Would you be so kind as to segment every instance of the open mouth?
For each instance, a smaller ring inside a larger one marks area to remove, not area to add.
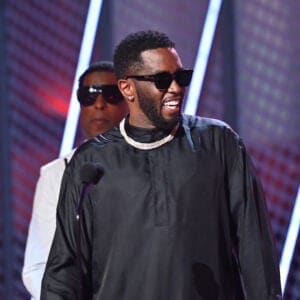
[[[170,100],[172,101],[167,101],[163,103],[163,107],[166,107],[170,109],[175,109],[179,108],[180,104],[181,103],[177,100]]]
[[[181,97],[172,97],[168,98],[167,98],[163,101],[162,106],[163,111],[165,111],[167,113],[178,113],[179,109],[180,111],[181,103]]]

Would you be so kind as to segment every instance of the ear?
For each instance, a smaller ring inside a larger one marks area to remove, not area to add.
[[[119,89],[123,95],[126,100],[130,102],[132,102],[134,101],[135,89],[134,85],[127,79],[119,79],[118,81],[118,85]]]

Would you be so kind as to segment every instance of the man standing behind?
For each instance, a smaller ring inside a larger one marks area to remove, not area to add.
[[[42,300],[78,299],[78,295],[83,294],[81,299],[110,300],[281,300],[279,270],[267,217],[265,204],[261,188],[241,139],[223,122],[205,118],[182,115],[181,110],[185,89],[189,85],[192,75],[192,70],[185,69],[172,41],[163,33],[152,31],[143,31],[129,35],[117,46],[114,56],[114,62],[119,88],[129,104],[129,116],[121,121],[120,125],[82,145],[72,159],[64,175],[57,212],[57,228],[42,284]],[[83,204],[80,256],[77,250],[76,237],[79,232],[75,212],[82,184],[78,173],[87,162],[101,164],[105,172],[98,184],[93,187]],[[82,262],[79,268],[78,259]]]
[[[42,166],[36,188],[34,199],[32,216],[30,224],[25,253],[25,257],[22,275],[24,284],[31,295],[36,300],[40,299],[41,282],[54,233],[56,225],[56,208],[59,195],[59,190],[66,163],[71,157],[74,151],[73,151],[66,158],[59,158],[43,166]],[[125,116],[128,110],[127,105],[117,86],[116,77],[114,72],[113,63],[104,61],[92,64],[79,78],[79,86],[77,94],[81,106],[80,117],[80,123],[81,129],[86,138],[91,138],[106,131],[119,123],[121,119]]]

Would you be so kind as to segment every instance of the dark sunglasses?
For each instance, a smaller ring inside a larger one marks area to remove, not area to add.
[[[162,90],[167,90],[171,84],[174,79],[178,85],[182,87],[186,87],[190,84],[193,72],[193,70],[179,70],[174,73],[173,74],[169,72],[163,72],[151,75],[127,75],[125,79],[131,78],[142,81],[149,81],[154,83],[157,89]]]
[[[100,85],[96,86],[92,85],[94,86],[84,86],[80,87],[77,91],[77,98],[81,105],[85,106],[89,106],[94,104],[98,95],[102,95],[105,101],[110,104],[117,104],[124,100],[123,96],[116,85]]]

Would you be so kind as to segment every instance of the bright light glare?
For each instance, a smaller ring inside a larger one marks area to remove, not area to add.
[[[292,215],[289,226],[287,235],[283,249],[280,263],[281,285],[282,289],[282,293],[284,293],[285,288],[288,275],[296,244],[297,238],[299,234],[300,224],[300,184],[298,190],[298,191],[293,210]]]
[[[100,16],[102,4],[102,0],[91,0],[89,7],[85,26],[78,61],[74,79],[73,84],[69,108],[63,135],[59,156],[61,157],[67,155],[72,150],[77,129],[79,115],[80,111],[80,107],[76,97],[76,92],[78,85],[78,80],[81,74],[86,70],[90,63],[95,37],[97,31],[97,27]]]
[[[185,114],[191,115],[195,115],[197,111],[199,99],[202,87],[209,57],[217,24],[222,3],[222,0],[210,0],[208,10],[207,12],[202,35],[200,40],[197,54],[195,63],[193,77],[189,89],[189,91],[184,111]]]

